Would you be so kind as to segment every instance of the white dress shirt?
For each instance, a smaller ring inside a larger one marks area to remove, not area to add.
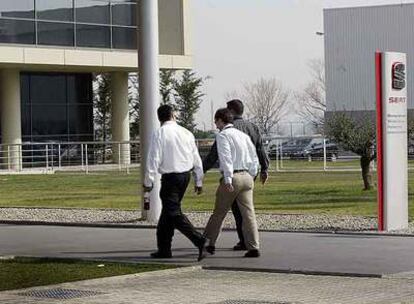
[[[220,169],[223,174],[225,184],[231,184],[232,182],[233,174],[235,170],[246,170],[253,178],[257,173],[259,164],[255,148],[249,136],[233,127],[233,124],[227,124],[220,133],[218,133],[216,138],[218,155],[219,157]]]
[[[150,187],[153,185],[156,173],[164,174],[171,173],[180,173],[187,172],[193,169],[196,185],[202,187],[203,171],[202,162],[197,148],[195,143],[195,139],[192,133],[186,129],[180,126],[174,121],[166,121],[160,128],[154,132],[150,146],[147,162],[147,166],[145,174],[144,185]]]

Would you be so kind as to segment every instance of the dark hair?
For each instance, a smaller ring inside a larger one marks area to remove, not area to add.
[[[215,114],[215,120],[221,119],[225,124],[232,123],[233,121],[233,115],[229,109],[227,108],[222,108],[218,110],[217,110]]]
[[[173,115],[173,108],[169,105],[162,105],[158,108],[157,112],[159,121],[162,123],[163,123],[172,119]]]
[[[243,114],[244,110],[244,106],[241,100],[237,99],[234,99],[227,102],[227,108],[232,111],[235,115],[239,115],[240,116]]]

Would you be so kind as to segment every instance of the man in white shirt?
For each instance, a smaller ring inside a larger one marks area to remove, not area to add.
[[[215,121],[217,128],[221,130],[216,137],[217,149],[221,171],[223,176],[216,193],[215,207],[206,227],[204,234],[210,241],[209,245],[206,249],[209,253],[214,254],[215,250],[215,243],[221,230],[222,223],[226,215],[231,208],[234,201],[237,201],[242,217],[242,229],[247,251],[244,257],[259,257],[259,236],[253,203],[253,198],[254,178],[257,173],[259,164],[255,148],[249,136],[233,127],[233,116],[229,109],[224,108],[218,110],[215,115]]]
[[[168,105],[163,105],[159,107],[157,112],[161,127],[154,133],[149,151],[144,183],[144,191],[148,192],[152,190],[155,177],[158,171],[162,176],[161,183],[160,197],[162,202],[162,209],[157,228],[157,242],[158,250],[150,255],[154,258],[171,258],[171,244],[175,228],[186,236],[199,250],[198,260],[204,259],[203,249],[206,242],[206,238],[196,230],[186,216],[182,213],[181,206],[181,202],[189,183],[192,170],[195,178],[195,190],[198,194],[202,194],[202,183],[203,175],[202,162],[195,143],[195,139],[192,133],[175,122],[174,113],[172,107]]]

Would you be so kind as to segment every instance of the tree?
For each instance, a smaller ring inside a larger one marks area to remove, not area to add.
[[[282,83],[274,78],[266,79],[261,77],[257,82],[251,83],[246,83],[244,86],[244,92],[243,97],[246,102],[248,112],[247,114],[251,116],[253,121],[258,125],[260,129],[264,134],[269,135],[273,128],[281,119],[286,110],[286,106],[289,95],[289,91],[285,89]]]
[[[301,91],[295,93],[295,98],[297,99],[299,108],[298,107],[299,113],[304,119],[309,120],[318,131],[323,131],[324,123],[324,119],[326,108],[326,92],[325,75],[324,64],[323,60],[319,59],[315,59],[308,62],[308,66],[311,73],[312,81]]]
[[[130,135],[131,139],[135,139],[139,136],[140,126],[140,107],[139,92],[139,88],[138,73],[133,73],[129,75],[128,83],[129,81],[128,88],[129,109],[130,119]]]
[[[175,93],[174,92],[175,102],[175,107],[178,112],[178,116],[177,121],[180,125],[186,128],[192,132],[194,132],[196,125],[194,116],[200,107],[204,93],[202,93],[200,89],[204,82],[204,78],[197,77],[195,72],[190,70],[185,70],[182,75],[181,79],[175,80],[173,86]]]
[[[102,141],[106,141],[110,139],[111,135],[111,99],[110,78],[110,74],[98,74],[94,75],[93,84],[94,95],[93,100],[94,116],[95,134],[95,138]]]
[[[173,104],[173,99],[172,101],[174,87],[175,71],[173,70],[166,70],[162,69],[160,73],[160,92],[162,100],[162,104]]]
[[[375,159],[374,147],[375,143],[376,133],[375,123],[373,121],[367,114],[360,118],[351,117],[350,114],[342,113],[336,113],[326,120],[325,130],[328,137],[332,139],[344,149],[355,153],[360,156],[360,164],[362,172],[362,176],[364,185],[364,190],[372,189],[372,176],[370,168],[372,160]]]

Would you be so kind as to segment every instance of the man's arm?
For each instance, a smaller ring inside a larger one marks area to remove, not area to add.
[[[214,143],[211,148],[209,153],[203,160],[203,167],[204,173],[211,169],[214,166],[218,159],[217,145],[217,141],[215,139]]]
[[[261,168],[261,172],[267,172],[269,167],[269,159],[267,154],[265,151],[263,144],[263,140],[258,127],[256,126],[257,139],[255,145],[257,156],[258,157]]]
[[[159,166],[161,162],[162,148],[161,142],[157,135],[159,134],[155,133],[152,138],[150,145],[147,161],[147,163],[144,181],[144,188],[148,189],[152,189],[156,174],[157,174]]]
[[[231,153],[231,149],[230,144],[228,140],[224,134],[220,133],[219,133],[216,138],[217,144],[217,151],[221,169],[223,171],[224,181],[225,184],[232,184],[233,175],[233,171],[234,171],[232,158]]]
[[[193,170],[196,188],[196,190],[200,195],[201,191],[204,173],[203,172],[203,165],[194,139],[193,137],[192,145],[193,145],[192,149],[193,163]]]
[[[259,163],[255,147],[251,141],[247,141],[247,147],[248,153],[250,157],[251,162],[249,165],[249,174],[254,177],[257,175],[258,171]]]

